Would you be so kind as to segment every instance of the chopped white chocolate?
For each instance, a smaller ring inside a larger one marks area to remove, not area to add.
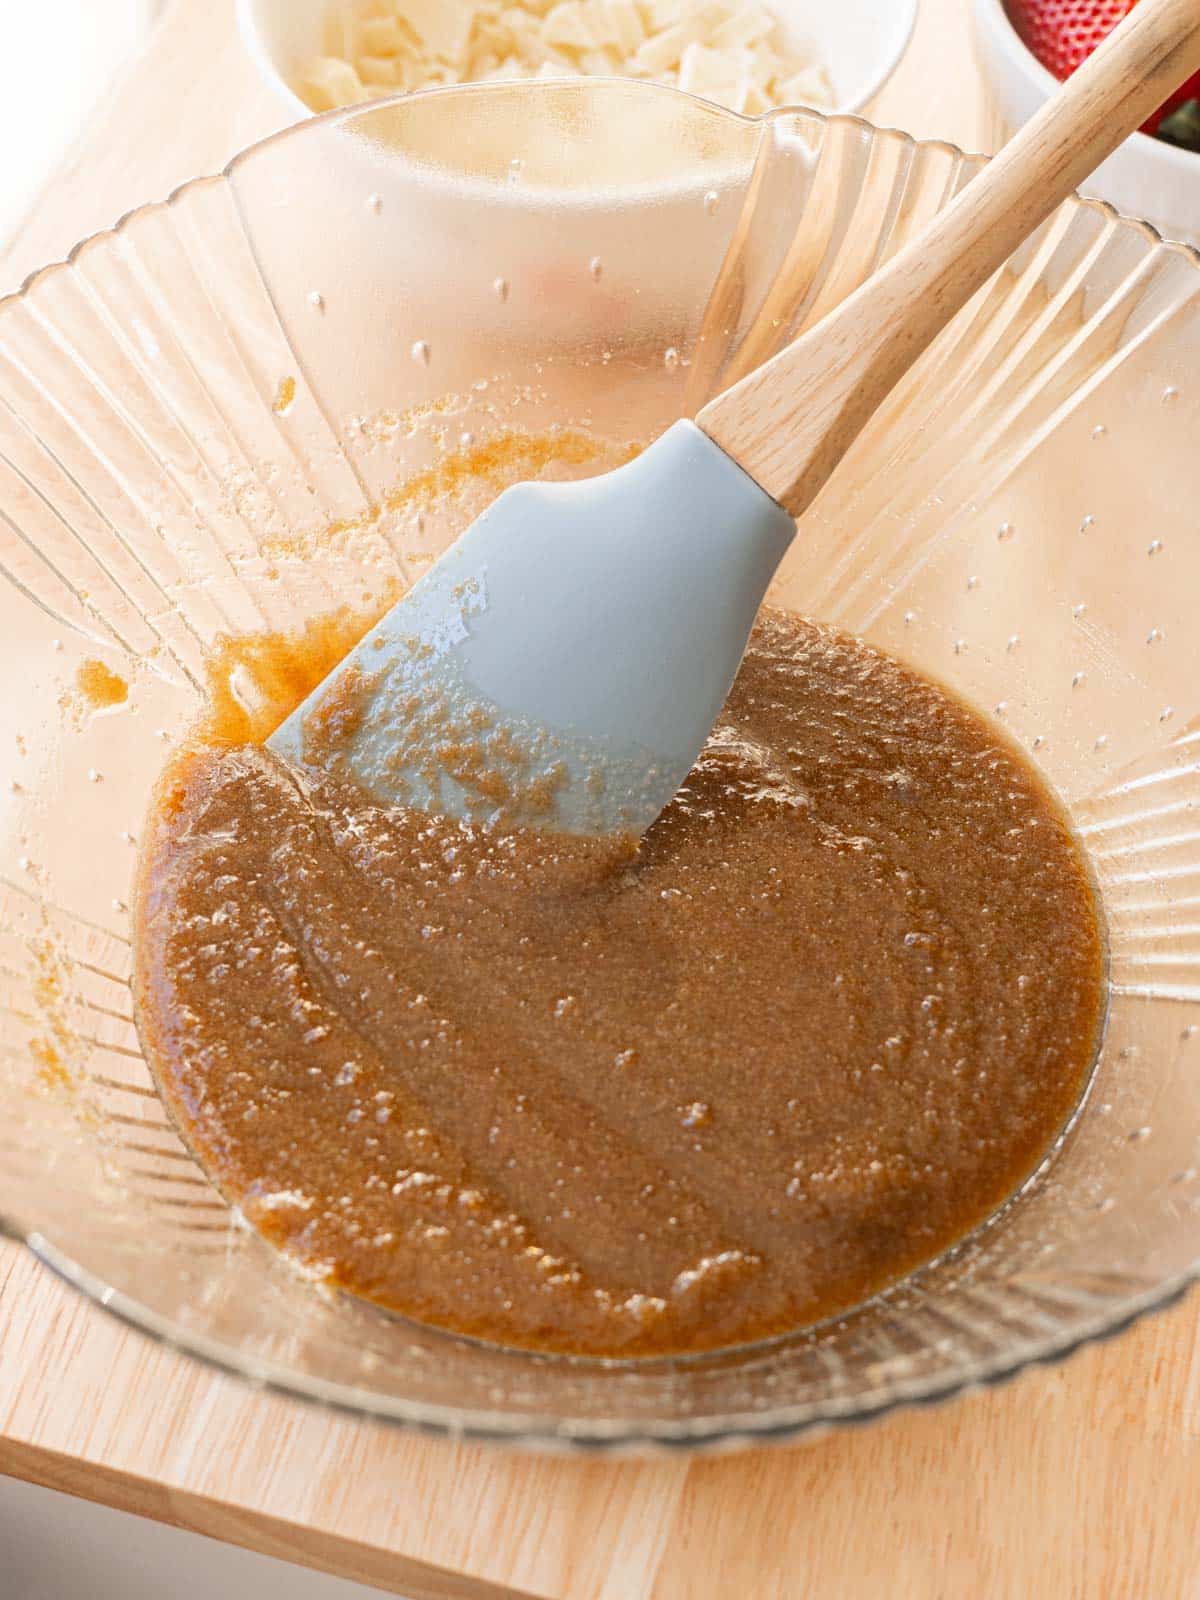
[[[422,42],[428,53],[439,60],[456,65],[465,64],[474,17],[472,6],[451,0],[404,0],[398,12]]]
[[[709,41],[713,49],[721,50],[750,45],[772,33],[776,26],[774,18],[760,6],[748,5],[732,13],[712,30]]]
[[[354,67],[347,61],[334,57],[319,57],[310,62],[297,86],[302,97],[314,111],[323,111],[357,103],[366,98],[366,91]]]
[[[357,61],[358,74],[364,85],[394,88],[397,84],[397,63],[394,57],[366,55],[359,57]]]
[[[510,55],[485,75],[489,81],[500,81],[528,77],[528,71],[516,57]]]
[[[672,26],[681,19],[689,8],[686,0],[640,0],[640,9],[645,20],[646,32],[651,35]]]
[[[637,8],[632,0],[605,0],[604,8],[608,15],[617,48],[627,57],[634,54],[647,35]]]
[[[744,108],[751,80],[751,57],[746,49],[719,51],[694,41],[687,46],[680,63],[678,86],[687,91],[718,100],[736,110]]]
[[[542,25],[542,36],[547,43],[584,52],[593,50],[598,42],[584,15],[582,6],[575,0],[562,0],[546,16]]]
[[[380,57],[398,54],[402,50],[404,42],[401,35],[399,23],[395,17],[377,17],[364,20],[361,25],[360,42],[363,50],[373,56]]]
[[[337,5],[326,17],[323,30],[325,56],[350,61],[357,53],[357,42],[349,11],[342,5]]]
[[[707,32],[703,18],[699,14],[688,17],[650,37],[633,56],[630,66],[633,71],[650,75],[679,66],[684,52],[689,45],[703,40]]]
[[[604,0],[581,0],[578,8],[596,47],[602,49],[609,47],[619,49],[619,43]]]
[[[448,83],[536,78],[627,75],[673,85],[755,116],[783,104],[808,103],[827,107],[833,99],[825,69],[790,43],[774,13],[760,0],[335,0],[325,22],[326,55],[311,61],[295,84],[299,94],[314,111],[355,104],[378,95]]]

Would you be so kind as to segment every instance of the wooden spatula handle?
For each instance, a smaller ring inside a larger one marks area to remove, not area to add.
[[[1138,0],[1131,13],[1061,89],[922,234],[814,328],[699,411],[696,423],[793,515],[800,516],[886,394],[955,314],[1051,212],[1200,65],[1200,0]]]

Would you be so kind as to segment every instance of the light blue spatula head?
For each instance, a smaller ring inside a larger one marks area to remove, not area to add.
[[[379,801],[482,822],[502,821],[576,833],[643,832],[674,795],[704,743],[734,678],[766,588],[795,532],[794,520],[693,423],[678,422],[632,463],[582,483],[518,485],[500,496],[267,741],[273,752],[292,762],[314,762],[355,780]]]

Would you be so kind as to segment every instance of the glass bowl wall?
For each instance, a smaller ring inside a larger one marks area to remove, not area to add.
[[[1065,1352],[1177,1294],[1200,1259],[1200,545],[1194,524],[1200,497],[1200,275],[1195,257],[1093,203],[1067,203],[964,311],[887,403],[806,519],[772,599],[861,634],[964,693],[1030,751],[1070,810],[1099,882],[1110,938],[1110,1017],[1093,1088],[1063,1147],[1004,1213],[943,1260],[839,1321],[739,1354],[622,1367],[496,1351],[411,1325],[307,1284],[238,1223],[168,1125],[142,1059],[130,1009],[129,891],[145,802],[169,746],[202,706],[207,656],[219,636],[292,627],[337,605],[369,606],[421,570],[503,479],[536,471],[545,429],[565,426],[575,471],[597,470],[613,448],[649,439],[820,317],[917,232],[976,170],[954,149],[799,110],[750,122],[670,91],[616,82],[446,90],[302,124],[93,239],[0,306],[0,643],[10,690],[1,703],[0,1212],[7,1228],[71,1281],[144,1329],[260,1383],[414,1425],[550,1443],[699,1442],[774,1436],[948,1393]],[[78,668],[96,658],[129,683],[128,700],[98,714],[78,701]],[[482,485],[460,493],[462,460],[483,466]]]

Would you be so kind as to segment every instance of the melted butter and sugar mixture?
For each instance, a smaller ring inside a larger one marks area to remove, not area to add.
[[[773,1335],[848,1308],[942,1251],[994,1211],[1051,1148],[1084,1088],[1102,1020],[1102,939],[1086,866],[1058,807],[1019,752],[955,697],[853,637],[765,611],[721,718],[683,789],[644,838],[592,841],[474,826],[374,805],[330,768],[287,769],[256,743],[198,743],[178,756],[161,784],[144,847],[137,924],[138,1022],[166,1104],[215,1182],[267,1238],[328,1281],[422,1321],[511,1346],[624,1357],[712,1349]],[[342,635],[314,632],[318,655]]]

